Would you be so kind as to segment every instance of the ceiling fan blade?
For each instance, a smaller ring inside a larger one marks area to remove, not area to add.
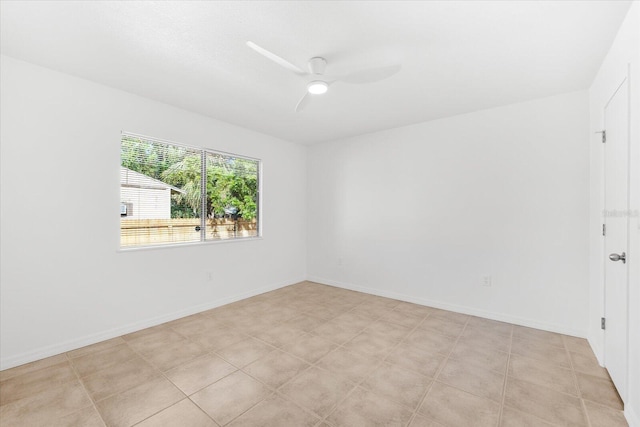
[[[399,72],[402,66],[398,64],[396,65],[373,68],[358,71],[341,77],[340,80],[352,84],[360,84],[371,83],[383,80],[392,76]]]
[[[311,95],[307,92],[305,92],[305,95],[300,99],[295,108],[295,112],[301,112],[309,103],[311,99]]]
[[[303,75],[307,74],[302,69],[273,53],[250,41],[247,41],[246,44],[251,48],[260,54],[271,60],[281,66],[297,74]]]

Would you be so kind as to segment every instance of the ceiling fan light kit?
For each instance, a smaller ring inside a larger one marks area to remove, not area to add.
[[[299,101],[294,110],[298,112],[302,111],[308,104],[310,100],[309,94],[318,95],[326,93],[331,82],[338,81],[342,81],[346,83],[355,84],[373,83],[390,77],[400,71],[401,66],[397,65],[365,69],[356,72],[341,76],[335,76],[328,78],[329,82],[326,81],[327,77],[324,74],[327,63],[326,59],[319,57],[312,57],[308,62],[308,66],[309,72],[304,72],[297,66],[251,41],[246,41],[247,46],[268,59],[299,76],[310,77],[324,76],[324,80],[313,80],[307,83],[307,91]]]
[[[316,80],[317,81],[312,81],[308,84],[307,89],[310,94],[323,94],[327,92],[328,88],[328,84],[324,81]]]

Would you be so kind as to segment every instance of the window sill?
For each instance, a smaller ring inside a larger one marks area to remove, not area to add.
[[[227,244],[241,242],[256,241],[263,240],[262,235],[257,237],[249,237],[230,239],[211,240],[195,242],[178,243],[158,245],[123,247],[118,248],[117,252],[133,252],[153,250],[164,249],[170,249],[201,246]]]

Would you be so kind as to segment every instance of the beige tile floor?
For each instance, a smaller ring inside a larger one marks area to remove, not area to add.
[[[599,367],[586,340],[306,282],[46,359],[0,372],[0,425],[5,426],[223,426],[334,427],[383,426],[607,426],[626,426],[621,402],[605,370]]]

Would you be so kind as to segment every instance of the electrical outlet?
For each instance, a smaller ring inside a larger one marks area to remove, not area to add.
[[[213,279],[213,274],[212,272],[208,272],[207,271],[206,276],[207,281],[212,281]]]
[[[481,277],[481,282],[482,286],[489,287],[493,286],[492,285],[492,276],[488,275],[486,275]]]
[[[343,266],[344,264],[344,259],[341,257],[339,257],[338,260],[338,266]]]

